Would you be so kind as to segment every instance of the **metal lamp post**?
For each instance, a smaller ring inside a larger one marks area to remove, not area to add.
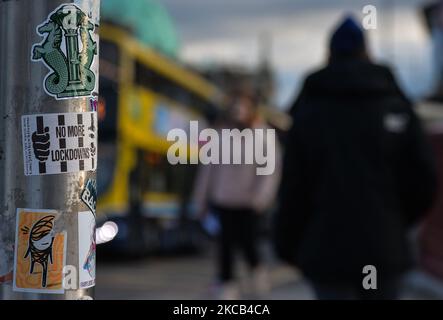
[[[84,230],[81,229],[81,218],[90,214],[95,215],[94,200],[87,188],[95,187],[97,155],[97,135],[95,110],[91,107],[98,97],[98,50],[99,0],[5,0],[0,2],[0,299],[94,299],[93,280],[81,287],[81,273],[88,271],[95,279],[95,243],[94,224]],[[86,261],[80,255],[81,247],[90,241],[90,249]],[[21,248],[24,237],[29,237],[29,248],[25,255]],[[41,211],[50,213],[37,221]],[[66,277],[70,277],[69,284],[65,284]],[[33,266],[28,270],[28,262]]]

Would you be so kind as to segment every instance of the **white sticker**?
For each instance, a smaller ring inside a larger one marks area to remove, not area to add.
[[[97,115],[93,112],[85,113],[48,114],[42,115],[31,115],[22,117],[22,131],[24,162],[24,172],[26,176],[45,175],[67,173],[72,173],[84,171],[92,171],[96,170],[97,164]]]
[[[96,251],[96,235],[95,230],[96,224],[94,215],[89,211],[84,212],[80,212],[78,216],[79,244],[79,284],[81,290],[95,286]]]

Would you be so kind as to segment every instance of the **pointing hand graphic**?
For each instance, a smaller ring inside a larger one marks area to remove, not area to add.
[[[35,157],[41,162],[43,162],[47,160],[49,156],[50,152],[49,150],[50,146],[50,141],[49,128],[45,127],[43,132],[42,133],[36,132],[33,133],[32,138],[34,153]]]

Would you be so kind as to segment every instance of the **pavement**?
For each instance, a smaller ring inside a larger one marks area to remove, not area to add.
[[[169,257],[151,257],[139,260],[116,262],[104,262],[98,261],[97,272],[96,299],[160,300],[166,299],[179,300],[198,300],[202,299],[209,300],[215,298],[215,267],[214,250],[205,253],[196,255]],[[269,278],[271,285],[271,290],[263,299],[284,299],[297,300],[313,299],[312,292],[307,284],[293,268],[267,260],[268,264]],[[245,287],[246,268],[240,260],[236,267],[239,287]]]
[[[210,300],[215,298],[214,290],[215,268],[215,251],[211,249],[204,253],[185,256],[155,257],[150,257],[138,260],[114,262],[97,262],[97,273],[96,299],[107,300]],[[268,252],[265,256],[271,286],[271,290],[262,298],[272,300],[307,300],[314,299],[313,293],[308,283],[293,268],[280,264],[273,259]],[[443,282],[417,270],[412,272],[405,277],[401,299],[443,299]],[[240,261],[236,268],[239,287],[245,288],[246,266]],[[241,298],[247,299],[247,294]]]

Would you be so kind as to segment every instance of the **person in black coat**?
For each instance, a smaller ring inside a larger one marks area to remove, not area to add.
[[[330,42],[330,59],[327,66],[307,77],[302,90],[291,111],[293,126],[286,139],[286,150],[280,196],[280,207],[276,215],[275,228],[275,247],[279,257],[298,267],[312,284],[318,299],[363,299],[367,298],[392,299],[397,297],[399,277],[412,266],[413,261],[407,238],[408,230],[432,204],[436,183],[436,177],[434,160],[423,130],[411,104],[399,88],[392,74],[388,68],[371,63],[367,55],[363,31],[352,18],[347,18],[334,33]],[[363,285],[363,268],[369,264],[377,269],[377,290],[364,290]]]

